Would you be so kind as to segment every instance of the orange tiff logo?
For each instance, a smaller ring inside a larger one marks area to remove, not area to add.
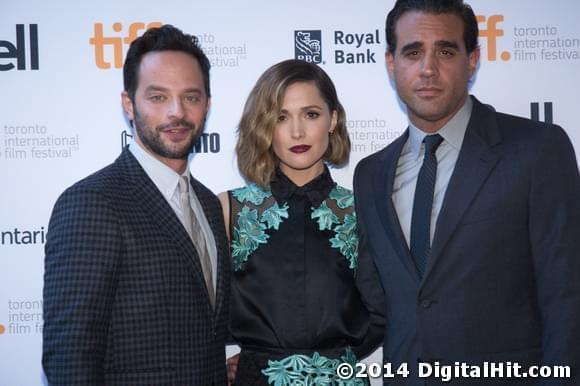
[[[479,24],[485,23],[483,27],[480,24],[479,33],[479,38],[487,38],[487,59],[490,61],[497,61],[497,40],[504,35],[504,29],[498,28],[498,24],[504,21],[504,15],[492,15],[486,18],[486,17],[482,15],[475,16]],[[499,54],[502,61],[509,61],[511,57],[511,53],[508,51],[504,51]]]
[[[124,50],[124,46],[127,46],[138,37],[138,31],[162,26],[162,22],[152,22],[147,24],[140,22],[136,22],[131,24],[124,35],[120,34],[123,30],[123,25],[117,22],[112,25],[112,30],[117,33],[117,36],[105,36],[103,29],[103,23],[96,23],[94,26],[94,35],[90,38],[89,43],[95,47],[95,59],[97,67],[101,69],[111,69],[111,64],[116,68],[122,68],[123,64]],[[112,48],[112,61],[106,59],[106,52],[110,52]]]

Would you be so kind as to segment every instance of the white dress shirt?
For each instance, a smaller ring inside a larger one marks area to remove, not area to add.
[[[184,219],[183,210],[180,203],[178,186],[180,175],[146,151],[142,147],[138,142],[132,141],[129,145],[129,149],[134,156],[174,211],[183,225]],[[215,239],[201,205],[193,189],[189,189],[191,208],[193,212],[200,224],[206,243],[211,262],[213,283],[215,294],[217,279],[217,251]],[[182,175],[187,177],[188,181],[190,175],[188,163],[186,169]]]
[[[409,122],[409,134],[407,142],[403,146],[397,165],[393,188],[392,199],[407,245],[410,246],[410,237],[412,210],[418,174],[423,163],[425,148],[423,141],[425,135],[438,134],[442,136],[444,140],[435,152],[438,161],[431,219],[430,238],[432,244],[435,232],[436,223],[448,185],[456,164],[470,117],[473,103],[469,96],[465,104],[448,123],[435,133],[426,133]]]

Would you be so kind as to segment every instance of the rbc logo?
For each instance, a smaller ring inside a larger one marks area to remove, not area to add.
[[[322,51],[321,30],[303,30],[294,32],[295,50],[295,59],[303,60],[307,62],[319,64],[322,60]]]

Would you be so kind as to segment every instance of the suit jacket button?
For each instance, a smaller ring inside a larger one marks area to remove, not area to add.
[[[422,300],[421,303],[422,308],[426,309],[430,308],[433,303],[433,301],[428,299],[424,299],[426,300]]]

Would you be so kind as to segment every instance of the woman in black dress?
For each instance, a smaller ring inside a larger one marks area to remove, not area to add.
[[[230,331],[234,339],[241,347],[235,380],[235,385],[363,385],[363,380],[354,378],[343,380],[336,376],[336,367],[343,362],[355,363],[372,352],[383,340],[382,290],[369,256],[359,252],[353,193],[333,182],[327,165],[342,165],[348,161],[350,142],[346,128],[344,110],[338,100],[333,83],[325,72],[314,64],[296,60],[287,60],[272,66],[259,79],[248,97],[239,126],[239,135],[236,149],[239,169],[248,182],[246,186],[220,194],[230,238],[233,268]]]

